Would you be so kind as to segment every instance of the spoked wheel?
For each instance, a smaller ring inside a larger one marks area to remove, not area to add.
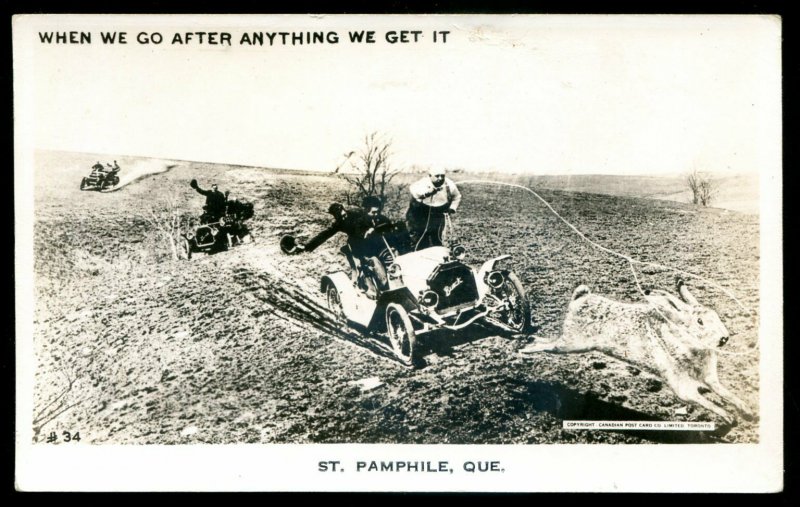
[[[395,303],[390,303],[386,309],[386,318],[387,330],[393,350],[398,359],[405,365],[410,366],[416,366],[416,334],[407,312],[403,307]]]
[[[385,248],[379,253],[378,258],[383,264],[387,266],[391,265],[394,261],[394,260],[397,255],[397,250],[391,251],[387,248]]]
[[[192,251],[190,242],[188,239],[184,238],[181,243],[182,253],[183,257],[188,260],[190,260],[192,255]]]
[[[332,283],[328,285],[326,293],[327,303],[328,309],[333,313],[335,322],[339,324],[345,324],[346,321],[342,303],[339,293],[335,286]]]
[[[502,271],[503,279],[503,283],[496,288],[492,288],[492,294],[502,301],[506,302],[506,308],[491,315],[489,320],[494,323],[498,324],[503,328],[515,333],[528,333],[532,330],[530,304],[526,296],[524,288],[515,273],[508,271]]]
[[[83,190],[88,186],[87,179],[85,176],[84,178],[82,178],[80,186],[80,189]]]

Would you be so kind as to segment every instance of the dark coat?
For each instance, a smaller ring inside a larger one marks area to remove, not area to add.
[[[387,217],[380,215],[372,220],[363,209],[357,208],[347,209],[347,216],[343,219],[336,219],[333,224],[319,233],[308,241],[305,246],[305,251],[312,251],[339,232],[344,232],[347,236],[347,240],[353,253],[357,257],[376,255],[380,250],[376,251],[378,238],[363,238],[368,230],[382,224],[391,223]]]
[[[226,198],[224,194],[218,190],[203,190],[198,186],[194,186],[195,190],[206,197],[205,212],[216,220],[225,214],[226,206]]]
[[[414,250],[443,245],[442,237],[446,222],[446,216],[450,209],[450,205],[446,204],[441,206],[429,206],[418,202],[412,198],[406,216],[408,227],[414,246]]]

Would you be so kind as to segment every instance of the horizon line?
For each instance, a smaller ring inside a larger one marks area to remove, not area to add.
[[[334,170],[282,167],[272,167],[265,165],[258,165],[228,162],[196,160],[180,158],[133,154],[77,151],[53,148],[34,148],[34,151],[46,152],[65,153],[80,155],[115,156],[121,157],[157,159],[170,161],[203,164],[215,164],[264,170],[298,172],[306,172],[335,175]],[[692,171],[681,171],[654,173],[611,173],[536,172],[530,171],[500,171],[488,169],[469,169],[456,167],[444,169],[449,174],[490,174],[536,176],[551,176],[574,177],[597,176],[620,177],[658,177],[667,178],[684,177]],[[700,172],[729,177],[747,175],[758,175],[759,171],[755,170],[749,171],[742,170],[728,173],[710,170]],[[398,174],[425,174],[428,170],[409,170],[413,165],[405,169],[400,170]],[[349,172],[343,174],[358,174]]]

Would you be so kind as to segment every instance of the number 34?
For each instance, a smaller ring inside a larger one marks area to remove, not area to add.
[[[79,442],[81,439],[80,434],[81,433],[77,432],[71,434],[69,431],[63,431],[62,434],[63,441],[66,442],[74,441]]]

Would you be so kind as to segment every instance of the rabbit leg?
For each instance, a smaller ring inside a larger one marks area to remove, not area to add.
[[[722,418],[725,423],[732,425],[736,424],[736,418],[721,407],[703,396],[698,390],[699,387],[704,387],[698,382],[688,377],[682,377],[676,378],[667,378],[668,383],[678,398],[685,402],[700,406],[712,412]]]
[[[752,409],[743,401],[734,394],[728,389],[722,385],[718,378],[717,369],[717,362],[716,357],[711,357],[709,360],[704,380],[707,386],[714,392],[719,395],[722,399],[736,407],[736,408],[746,419],[751,420],[754,416]]]
[[[592,347],[588,346],[581,346],[571,345],[561,338],[557,338],[549,341],[537,341],[519,350],[520,354],[530,354],[542,352],[557,353],[575,353],[586,352],[592,350]]]

